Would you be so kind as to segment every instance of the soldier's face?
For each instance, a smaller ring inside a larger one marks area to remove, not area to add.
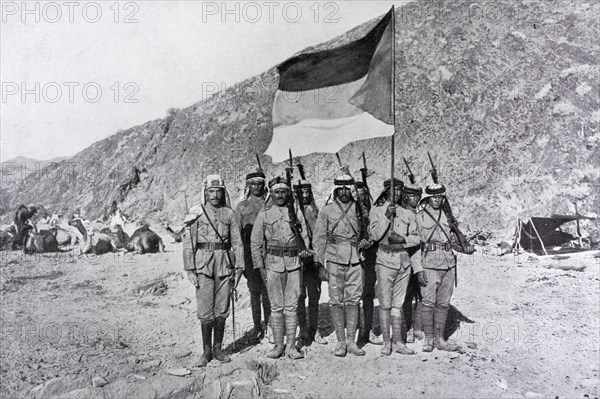
[[[445,197],[443,196],[436,195],[436,196],[429,197],[429,203],[435,210],[440,209],[443,203]]]
[[[405,196],[407,204],[413,208],[415,208],[418,204],[421,198],[421,195],[417,194],[406,194]]]
[[[349,202],[352,198],[351,191],[348,187],[343,187],[341,188],[336,189],[337,194],[336,194],[338,199],[343,203],[345,204]]]
[[[264,193],[265,186],[264,182],[249,182],[248,185],[250,192],[253,196],[261,197]]]
[[[312,192],[310,188],[302,188],[302,205],[309,205],[312,201]]]
[[[277,206],[283,206],[286,204],[289,197],[289,190],[284,188],[278,188],[273,191],[272,192],[273,199]]]
[[[398,186],[395,186],[394,188],[395,196],[395,200],[396,204],[400,204],[401,203],[402,195],[402,187]]]
[[[214,206],[219,206],[223,204],[224,198],[224,190],[221,188],[216,188],[212,187],[214,188],[208,188],[207,193],[209,203]]]
[[[357,190],[357,194],[358,200],[362,203],[367,203],[368,198],[368,194],[366,189],[361,187]]]

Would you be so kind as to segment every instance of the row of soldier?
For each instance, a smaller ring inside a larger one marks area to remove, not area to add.
[[[388,356],[393,352],[408,355],[416,353],[405,345],[415,338],[424,339],[423,351],[441,350],[456,351],[461,348],[444,338],[444,329],[455,282],[456,252],[461,249],[442,209],[446,189],[440,184],[427,185],[425,192],[415,185],[405,186],[400,179],[386,181],[382,192],[371,207],[371,195],[366,184],[356,181],[346,172],[336,178],[331,196],[321,211],[317,209],[310,184],[303,179],[290,188],[289,179],[278,177],[269,181],[268,200],[264,173],[259,171],[247,174],[245,196],[234,212],[223,180],[217,175],[209,175],[204,182],[204,199],[191,210],[184,221],[189,228],[183,238],[184,267],[191,282],[196,288],[197,315],[201,323],[203,351],[199,366],[204,366],[214,359],[224,363],[231,360],[222,348],[226,319],[229,315],[232,293],[243,274],[247,278],[254,326],[251,335],[256,343],[263,338],[268,324],[274,347],[265,355],[277,359],[285,353],[291,360],[304,357],[296,345],[298,325],[302,344],[327,344],[318,332],[319,304],[322,281],[328,280],[331,318],[337,339],[335,356],[366,355],[362,347],[367,343],[382,345],[381,354]],[[379,301],[379,316],[382,338],[373,333],[374,297]],[[295,208],[298,219],[287,208],[295,193],[297,198]],[[357,341],[360,301],[363,305],[363,322]],[[308,295],[308,323],[304,303]],[[298,225],[302,238],[294,228],[294,222]]]

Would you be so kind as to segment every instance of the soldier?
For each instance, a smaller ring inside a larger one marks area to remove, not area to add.
[[[229,304],[231,297],[231,284],[237,284],[244,269],[243,251],[238,221],[230,205],[224,182],[219,175],[209,175],[204,182],[204,198],[200,205],[193,206],[183,222],[190,227],[183,236],[183,255],[184,265],[189,281],[196,287],[197,315],[201,322],[202,341],[204,351],[198,365],[200,367],[206,366],[213,358],[221,362],[229,362],[230,358],[222,350],[222,345],[226,319],[229,313]]]
[[[304,258],[312,256],[309,252],[299,253],[296,237],[291,227],[290,211],[287,205],[291,195],[291,190],[284,178],[278,177],[268,182],[272,200],[271,205],[260,211],[255,221],[251,236],[251,249],[254,267],[260,270],[266,283],[271,305],[271,321],[275,343],[275,347],[267,353],[267,357],[278,358],[285,352],[288,357],[295,360],[305,356],[295,348],[296,329],[298,324],[297,309],[301,286],[301,271],[302,261],[300,257]],[[287,338],[287,347],[284,347],[284,331]]]
[[[413,273],[410,278],[404,305],[403,307],[406,326],[407,330],[407,343],[413,343],[415,338],[423,340],[424,336],[422,329],[421,316],[421,302],[422,298],[418,281],[417,276]],[[422,188],[415,185],[404,186],[403,193],[403,207],[417,215],[418,207],[423,192]],[[407,248],[411,261],[420,261],[420,242],[418,246]],[[413,298],[415,303],[413,309]]]
[[[338,342],[334,352],[335,356],[343,357],[349,352],[358,356],[364,356],[365,352],[356,345],[355,338],[357,328],[359,311],[358,307],[363,291],[363,274],[359,249],[368,247],[370,243],[363,237],[361,222],[358,217],[357,205],[352,196],[352,188],[355,180],[350,176],[345,174],[337,177],[334,181],[333,201],[324,207],[318,216],[314,239],[318,261],[326,266],[329,276],[329,292],[331,316],[334,324]]]
[[[421,290],[423,296],[421,313],[423,328],[425,335],[424,352],[431,352],[435,348],[446,351],[461,351],[460,347],[445,340],[444,335],[444,330],[455,281],[456,258],[452,250],[459,247],[456,236],[451,230],[446,216],[442,209],[443,204],[446,199],[445,195],[446,191],[444,186],[440,184],[434,184],[426,187],[427,198],[423,199],[426,203],[416,217],[421,239],[422,257],[422,266],[424,270],[426,284]]]
[[[246,186],[244,198],[238,205],[236,209],[236,216],[240,223],[241,233],[244,250],[245,267],[244,274],[246,278],[250,296],[250,302],[252,311],[253,329],[250,333],[252,343],[259,343],[264,337],[264,330],[261,320],[261,301],[264,315],[264,323],[267,324],[269,320],[271,309],[266,286],[263,280],[259,269],[255,269],[252,260],[250,243],[252,228],[259,211],[263,209],[265,204],[265,176],[263,172],[259,170],[246,175]]]
[[[379,243],[376,262],[377,284],[377,294],[380,305],[380,322],[382,329],[383,341],[382,355],[389,356],[393,350],[398,353],[409,355],[416,353],[405,346],[403,329],[404,325],[402,307],[412,269],[420,280],[424,277],[419,262],[412,262],[406,248],[420,244],[420,239],[414,213],[399,206],[402,201],[402,181],[395,179],[394,184],[395,196],[394,194],[395,204],[391,200],[391,180],[384,181],[384,189],[370,215],[371,239]],[[390,323],[392,330],[392,335],[390,340]]]
[[[300,329],[299,337],[307,346],[312,341],[321,344],[327,344],[327,341],[319,334],[318,327],[319,303],[321,292],[321,280],[319,276],[319,269],[315,262],[313,256],[304,260],[304,264],[302,276],[302,286],[297,311]],[[301,213],[308,237],[312,237],[312,235],[318,215],[318,209],[315,203],[312,191],[312,186],[307,180],[300,180],[294,187],[294,191],[299,193],[297,215]],[[305,302],[308,293],[308,326],[307,326]],[[299,209],[303,206],[303,212]]]
[[[383,345],[382,339],[375,334],[373,330],[373,320],[376,278],[375,265],[377,250],[377,243],[372,242],[370,246],[362,251],[364,259],[362,264],[364,281],[363,282],[363,291],[362,298],[363,310],[362,325],[359,333],[358,344],[363,345],[369,342],[376,345]],[[371,201],[369,189],[363,182],[356,182],[357,196],[359,202],[367,215],[371,210]]]

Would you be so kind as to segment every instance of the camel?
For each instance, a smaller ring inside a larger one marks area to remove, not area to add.
[[[177,243],[182,242],[182,233],[185,227],[181,228],[178,232],[175,231],[170,227],[168,222],[165,222],[164,226],[166,230],[172,237],[174,241],[172,242]]]
[[[112,229],[108,228],[101,229],[101,232],[109,236],[114,242],[117,249],[127,249],[130,241],[130,238],[128,234],[124,232],[122,226],[118,224],[115,224]]]
[[[58,252],[62,252],[59,248],[58,243],[56,239],[52,234],[48,232],[40,233],[36,233],[33,226],[27,223],[24,227],[24,231],[27,235],[27,239],[23,251],[27,254],[39,253]]]
[[[147,253],[151,253],[164,252],[165,249],[162,238],[160,236],[150,229],[148,225],[144,225],[136,230],[132,235],[128,246],[128,250],[137,252],[141,254]]]
[[[116,245],[112,238],[106,234],[99,232],[88,233],[83,224],[80,218],[74,218],[69,223],[70,225],[76,227],[78,231],[82,234],[83,238],[80,244],[80,254],[90,254],[101,255],[107,253],[116,251],[117,249]]]

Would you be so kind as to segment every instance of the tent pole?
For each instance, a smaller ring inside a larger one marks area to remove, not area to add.
[[[545,255],[549,255],[548,254],[546,250],[543,242],[533,222],[531,217],[530,216],[529,220],[533,229],[537,236],[541,244],[543,250],[545,254]]]

